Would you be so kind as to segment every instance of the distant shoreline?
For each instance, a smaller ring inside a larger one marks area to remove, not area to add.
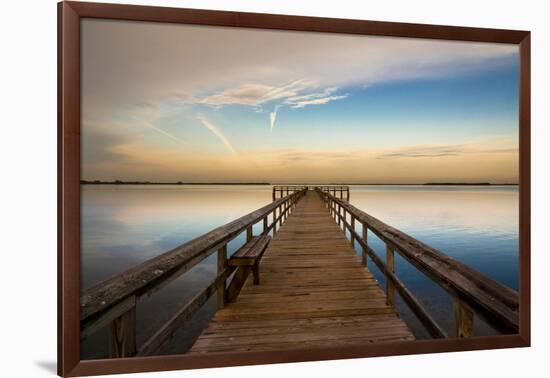
[[[92,181],[86,180],[81,180],[79,184],[88,185],[271,185],[273,184],[262,182],[257,183],[253,182],[230,182],[226,183],[212,182],[158,182],[136,181],[121,181],[117,180],[113,181],[102,181],[96,180]]]
[[[270,185],[268,186],[277,185],[304,185],[302,184],[298,184],[259,182],[228,182],[224,183],[220,182],[160,182],[138,181],[122,181],[118,180],[112,181],[88,180],[81,180],[80,185]],[[420,185],[425,186],[518,186],[518,183],[501,183],[503,184],[483,182],[471,183],[462,182],[458,183],[444,182],[440,183],[436,182],[429,182],[427,183],[345,183],[315,184],[308,184],[310,185],[329,186],[346,185],[395,186],[404,186],[408,185],[412,186],[416,186]]]

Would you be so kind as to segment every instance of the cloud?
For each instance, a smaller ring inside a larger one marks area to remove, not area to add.
[[[315,81],[304,79],[300,79],[291,81],[281,86],[274,86],[256,83],[249,83],[217,92],[202,98],[197,97],[187,94],[178,95],[177,98],[188,104],[203,104],[212,106],[216,108],[220,108],[227,105],[241,105],[254,107],[254,112],[261,112],[263,104],[270,103],[276,103],[273,111],[269,113],[270,121],[270,130],[272,133],[274,126],[278,110],[285,105],[295,109],[301,109],[309,105],[321,105],[326,104],[331,101],[348,98],[348,94],[340,95],[331,95],[339,89],[336,87],[330,87],[318,90],[318,85]]]
[[[518,45],[369,36],[234,28],[207,28],[191,25],[132,23],[109,20],[87,19],[82,21],[82,84],[83,118],[96,117],[108,119],[112,110],[143,103],[163,101],[177,93],[184,93],[191,97],[206,93],[213,96],[204,101],[216,104],[265,102],[288,97],[303,83],[292,79],[307,78],[316,82],[321,86],[344,88],[351,85],[371,85],[379,83],[455,74],[478,69],[490,69],[508,58],[517,59]],[[276,83],[289,83],[283,87]]]
[[[316,90],[319,86],[316,81],[304,79],[298,79],[279,86],[256,83],[248,83],[240,85],[234,88],[229,88],[201,98],[188,94],[183,94],[176,96],[185,103],[190,104],[201,104],[210,105],[218,108],[227,105],[242,105],[255,107],[257,111],[264,104],[271,102],[279,102],[279,107],[283,104],[288,105],[293,108],[302,108],[307,105],[318,104],[325,104],[331,101],[345,98],[349,95],[330,96],[339,89],[336,87],[329,87],[322,90]]]
[[[511,153],[518,152],[518,149],[513,147],[509,148],[493,148],[486,146],[474,144],[459,144],[457,145],[449,145],[431,146],[427,145],[423,146],[417,146],[402,148],[398,148],[392,151],[384,152],[378,155],[378,159],[418,158],[456,157],[457,156],[472,154],[488,154]]]
[[[229,141],[221,131],[213,124],[208,120],[207,120],[203,114],[200,113],[196,115],[196,117],[201,123],[204,127],[213,133],[225,146],[230,152],[235,153],[237,153],[236,152],[233,147]]]
[[[326,104],[331,101],[336,100],[344,99],[348,97],[348,95],[341,95],[337,96],[333,96],[321,97],[309,100],[302,100],[292,104],[291,107],[292,108],[296,109],[303,108],[308,105],[319,105]]]

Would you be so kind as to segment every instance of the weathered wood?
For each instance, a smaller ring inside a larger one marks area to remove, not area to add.
[[[315,189],[320,191],[324,193],[327,193],[333,196],[342,200],[344,200],[345,196],[345,200],[349,201],[350,195],[350,193],[349,186],[339,185],[341,186],[324,186],[316,187]]]
[[[217,312],[195,343],[189,353],[202,353],[239,351],[243,352],[267,351],[301,347],[323,347],[339,345],[363,345],[376,342],[414,340],[413,336],[405,324],[386,303],[385,295],[369,271],[361,265],[361,258],[357,256],[319,197],[315,192],[309,192],[300,202],[269,245],[261,260],[262,270],[261,285],[257,286],[250,279],[246,282],[236,300]]]
[[[386,245],[386,266],[388,271],[394,273],[395,269],[394,264],[394,250],[390,245]],[[395,288],[391,279],[386,279],[386,290],[387,304],[393,307],[395,306],[394,297],[394,290]]]
[[[131,296],[120,302],[114,306],[109,309],[102,317],[93,319],[90,321],[85,323],[81,323],[80,339],[83,340],[100,329],[111,324],[114,320],[118,318],[136,306],[136,296]]]
[[[261,236],[255,236],[243,246],[236,251],[231,257],[228,261],[229,266],[251,265],[255,264],[257,260],[261,258],[272,238],[268,235],[263,235]]]
[[[88,334],[85,329],[88,324],[93,324],[104,315],[131,296],[135,296],[137,300],[153,292],[193,267],[214,252],[233,239],[251,225],[256,223],[273,211],[289,198],[282,198],[225,225],[217,228],[170,251],[142,263],[122,273],[116,275],[84,291],[81,296],[80,316],[81,320],[81,330]],[[290,195],[298,199],[303,196],[303,191],[298,191]]]
[[[277,194],[278,192],[282,198],[285,192],[287,196],[292,193],[292,194],[303,190],[307,190],[307,186],[299,185],[289,185],[283,186],[279,185],[275,185],[272,189],[272,198],[274,202],[277,198]]]
[[[421,303],[394,273],[393,271],[388,270],[386,266],[378,256],[368,245],[366,241],[366,238],[362,239],[356,234],[357,241],[375,264],[385,276],[387,280],[391,280],[397,291],[405,302],[430,334],[433,338],[446,338],[447,334],[426,310]]]
[[[253,235],[253,226],[251,225],[247,227],[246,234],[246,240],[249,241],[252,239]]]
[[[467,307],[460,299],[454,297],[453,302],[454,317],[455,329],[455,335],[460,338],[469,337],[473,336],[473,314],[472,310]]]
[[[350,235],[350,243],[353,249],[355,245],[355,220],[353,214],[350,214],[350,224],[351,228],[354,232],[351,232]]]
[[[251,266],[238,266],[232,279],[226,290],[226,303],[230,303],[235,301],[246,281],[248,277],[251,270]]]
[[[476,271],[445,254],[388,225],[347,203],[343,201],[324,193],[326,199],[340,204],[357,218],[357,220],[363,223],[383,241],[392,246],[405,259],[454,296],[459,296],[473,309],[493,326],[505,333],[518,333],[518,296],[517,292]]]
[[[362,224],[362,240],[366,243],[364,244],[368,245],[368,230],[367,226],[363,223]],[[362,264],[367,267],[368,267],[367,253],[367,249],[364,247],[362,247]]]
[[[254,284],[259,286],[260,280],[260,261],[262,256],[272,238],[268,235],[263,235],[261,236],[255,237],[233,254],[231,258],[228,262],[228,266],[245,266],[252,267],[252,270],[254,278]],[[242,283],[246,280],[246,277],[241,277]],[[240,289],[240,286],[239,290],[235,290],[237,294]]]
[[[225,271],[227,264],[227,244],[218,250],[217,263],[217,275],[219,276]],[[218,308],[223,308],[225,304],[225,296],[226,282],[223,278],[223,280],[219,280],[217,290],[217,296]]]
[[[273,224],[272,222],[273,230],[273,235],[274,237],[277,231],[277,220],[276,222],[277,217],[276,213],[276,209],[274,209],[273,212]]]
[[[263,230],[264,232],[267,231],[268,225],[268,218],[266,215],[263,219]]]
[[[116,319],[111,323],[109,335],[109,357],[114,358],[133,357],[136,353],[136,314],[135,307],[134,307]]]
[[[226,268],[204,289],[196,295],[172,317],[156,332],[140,347],[137,356],[144,356],[149,355],[155,352],[163,345],[172,338],[176,331],[182,327],[186,321],[190,319],[208,300],[214,293],[218,291],[221,284],[225,284],[226,278],[234,268]]]

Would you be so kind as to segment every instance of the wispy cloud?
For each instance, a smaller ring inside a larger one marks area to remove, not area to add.
[[[459,156],[469,154],[488,154],[509,153],[518,152],[517,148],[491,148],[486,146],[482,146],[474,144],[460,144],[456,145],[447,145],[431,146],[427,145],[423,146],[415,146],[403,148],[399,148],[392,151],[388,151],[383,153],[378,156],[378,159],[418,158],[426,158],[449,157]]]
[[[339,89],[335,87],[329,87],[320,92],[315,92],[303,95],[290,97],[285,100],[285,104],[289,105],[292,108],[296,109],[303,108],[308,105],[320,105],[325,104],[331,101],[343,99],[347,98],[349,94],[337,95],[331,95]]]
[[[347,98],[349,94],[334,95],[338,87],[328,87],[320,90],[317,81],[303,79],[288,82],[280,86],[275,86],[257,83],[247,83],[234,88],[229,88],[201,98],[187,94],[183,94],[176,96],[182,101],[188,104],[199,104],[208,105],[218,108],[228,105],[241,105],[254,107],[254,112],[262,112],[262,106],[269,103],[275,103],[273,111],[269,113],[270,121],[270,131],[272,132],[274,127],[278,110],[283,106],[287,106],[294,109],[301,109],[311,105],[323,105],[333,101]]]
[[[235,150],[229,141],[221,131],[213,124],[207,119],[206,119],[204,115],[200,113],[196,114],[196,119],[200,121],[203,126],[214,134],[225,146],[230,152],[235,153],[237,152]]]
[[[317,83],[313,81],[304,79],[290,81],[284,85],[278,86],[269,85],[258,83],[246,83],[234,88],[229,88],[212,94],[202,98],[199,98],[187,95],[180,96],[185,102],[189,102],[209,105],[217,107],[228,105],[236,105],[261,106],[262,104],[299,95],[303,91],[317,87]]]

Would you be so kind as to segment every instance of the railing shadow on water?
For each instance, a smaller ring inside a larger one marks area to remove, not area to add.
[[[349,203],[349,188],[347,198],[343,199],[341,193],[338,199],[333,187],[321,186],[315,188],[338,225],[349,238],[353,249],[358,244],[361,251],[363,265],[368,266],[369,258],[385,277],[385,288],[388,305],[395,307],[395,293],[397,293],[433,339],[450,337],[441,326],[437,323],[422,303],[405,285],[395,273],[395,252],[419,271],[448,293],[453,301],[454,327],[452,337],[472,337],[474,328],[474,313],[500,332],[507,334],[518,334],[518,314],[519,300],[517,291],[507,287],[463,264],[449,256],[388,225],[355,207]],[[369,245],[369,231],[385,244],[385,263]],[[356,230],[360,224],[361,234]]]
[[[254,232],[260,229],[262,235],[274,234],[288,217],[292,210],[307,191],[308,187],[296,187],[288,194],[267,205],[229,223],[213,230],[165,253],[144,262],[126,271],[111,277],[82,292],[80,303],[80,340],[82,341],[100,330],[108,328],[109,337],[108,346],[110,358],[152,355],[165,345],[183,325],[190,319],[216,294],[218,307],[223,307],[228,297],[228,288],[243,286],[237,280],[246,280],[246,275],[241,273],[242,267],[227,266],[227,245],[242,234],[246,234],[245,243],[252,239]],[[187,272],[206,258],[217,252],[217,272],[215,278],[200,291],[144,342],[138,346],[136,335],[136,305]]]

